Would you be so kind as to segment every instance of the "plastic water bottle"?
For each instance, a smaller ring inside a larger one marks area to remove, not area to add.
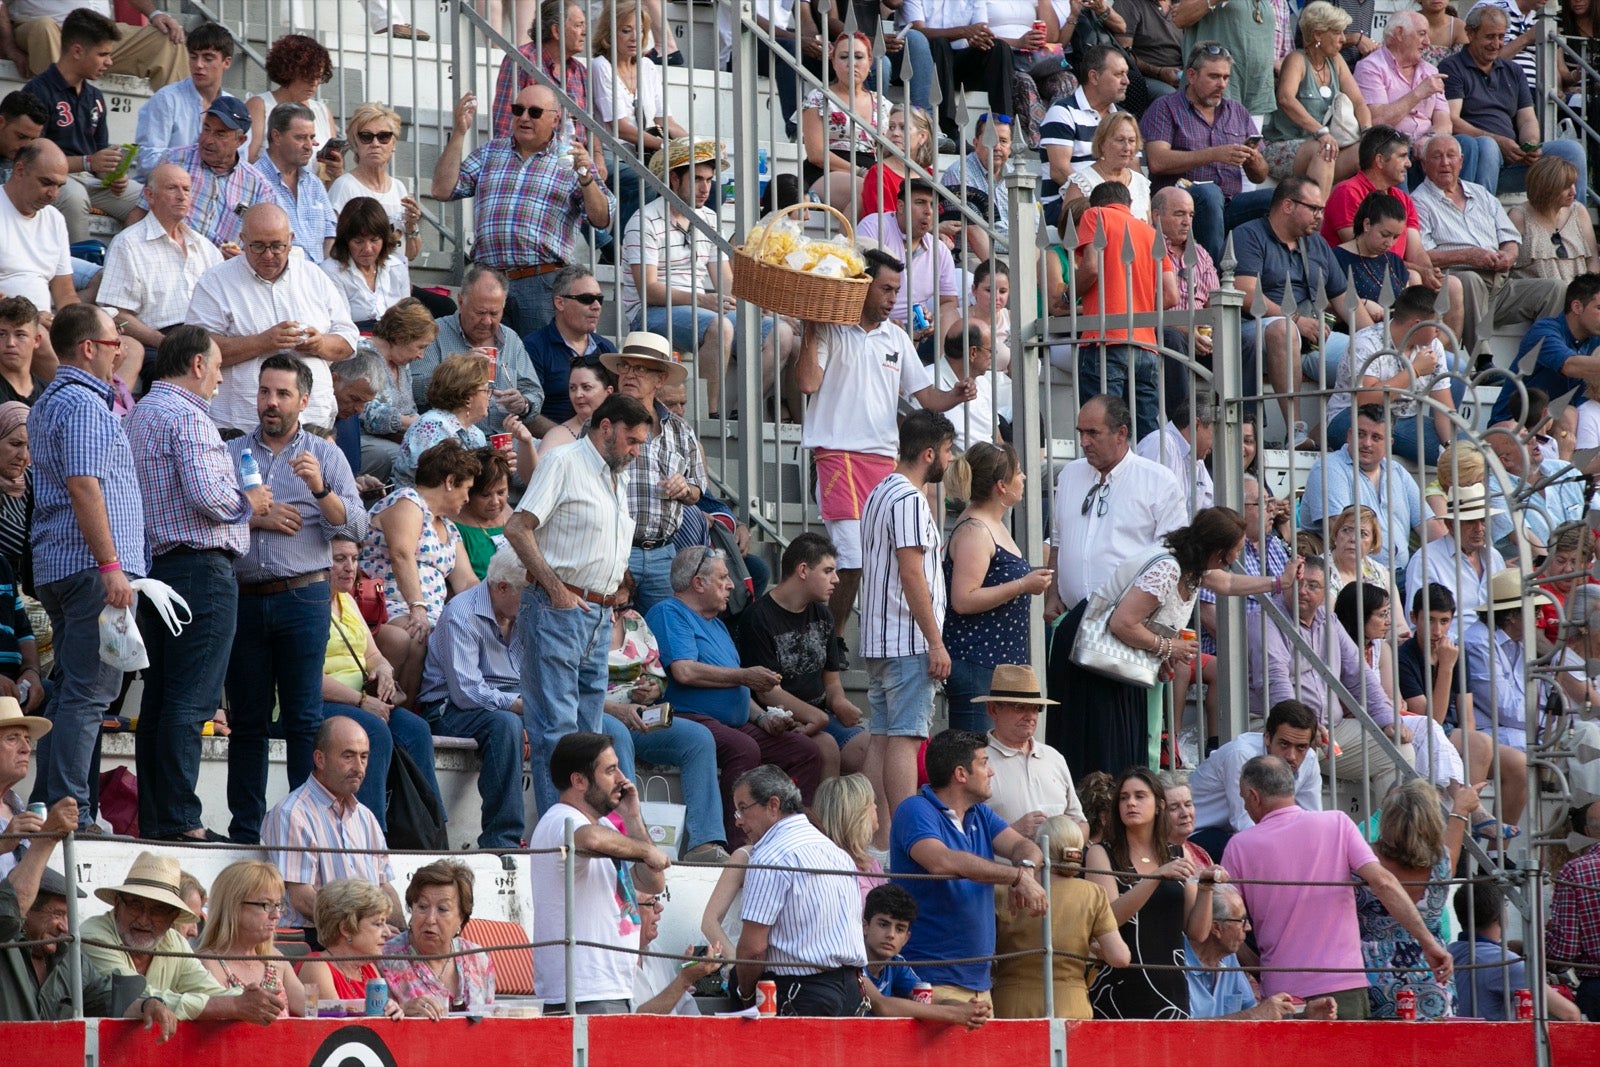
[[[259,466],[250,449],[247,447],[241,450],[240,461],[240,470],[242,487],[247,491],[262,485],[263,479]]]
[[[368,1017],[383,1016],[389,993],[386,981],[379,976],[367,979],[365,986],[365,993],[364,1014]]]
[[[758,173],[760,197],[765,201],[770,179],[769,160],[767,148],[763,147],[758,150]]]

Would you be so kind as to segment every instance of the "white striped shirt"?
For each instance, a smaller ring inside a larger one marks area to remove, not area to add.
[[[767,955],[768,970],[775,974],[810,974],[842,967],[865,967],[866,961],[857,870],[849,856],[820,832],[802,814],[785,817],[769,829],[751,849],[750,864],[847,872],[850,876],[810,874],[789,870],[750,870],[745,880],[741,919],[770,927]]]
[[[184,223],[180,223],[181,243],[173,239],[152,213],[113,238],[106,256],[98,300],[102,305],[118,307],[135,315],[146,325],[160,330],[184,322],[193,290],[202,274],[224,261],[215,244]]]
[[[317,889],[333,880],[356,878],[379,886],[393,880],[393,871],[386,851],[386,840],[373,813],[352,797],[347,808],[313,775],[269,812],[262,827],[262,844],[286,883],[304,884]],[[302,915],[289,903],[281,924],[286,927],[301,927],[311,924],[313,917]],[[295,846],[381,851],[309,852],[297,850]]]
[[[631,551],[635,524],[627,504],[627,474],[612,472],[587,435],[576,442],[558,448],[542,456],[517,510],[530,513],[539,521],[535,537],[546,561],[563,582],[600,594],[611,594],[619,585]]]
[[[929,648],[927,639],[918,626],[905,599],[897,549],[915,547],[922,548],[922,572],[932,600],[934,620],[945,617],[946,593],[939,565],[941,531],[922,492],[899,472],[891,474],[872,491],[864,505],[861,526],[863,570],[861,591],[860,654],[868,658],[891,658],[925,654]]]

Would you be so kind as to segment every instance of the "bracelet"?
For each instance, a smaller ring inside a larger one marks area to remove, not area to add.
[[[325,484],[321,492],[313,492],[312,495],[315,500],[322,500],[329,496],[333,491],[330,486]]]
[[[1018,866],[1016,869],[1016,876],[1011,884],[1011,887],[1016,887],[1020,885],[1025,872],[1024,868]]]
[[[1468,816],[1464,814],[1451,811],[1447,816],[1448,819],[1460,819],[1464,825],[1470,828],[1471,822]]]
[[[408,602],[408,609],[422,608],[426,610],[429,606],[427,602],[422,600],[417,601]]]
[[[108,562],[98,566],[98,571],[103,574],[122,570],[121,562],[118,559],[114,558]]]
[[[1274,576],[1273,590],[1275,595],[1281,595],[1283,591],[1283,582],[1281,574]]]

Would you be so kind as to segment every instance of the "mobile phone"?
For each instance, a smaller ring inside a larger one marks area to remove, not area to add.
[[[1248,137],[1244,143],[1245,146],[1253,150],[1258,148],[1263,140],[1262,135],[1257,134]]]
[[[348,141],[341,138],[333,138],[326,142],[319,153],[318,158],[324,160],[341,158],[349,146]]]

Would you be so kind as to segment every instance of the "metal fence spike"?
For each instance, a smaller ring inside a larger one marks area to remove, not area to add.
[[[842,23],[842,34],[852,38],[859,29],[859,23],[855,3],[846,3],[844,6],[845,12]],[[818,8],[820,15],[822,9]]]
[[[1231,230],[1225,237],[1222,255],[1217,264],[1219,276],[1225,284],[1231,286],[1237,266],[1237,261],[1234,249],[1233,236]]]
[[[930,80],[928,95],[930,111],[934,113],[938,112],[943,101],[944,94],[938,78]],[[906,84],[910,84],[909,77]]]
[[[1108,244],[1104,223],[1104,213],[1096,213],[1092,246],[1097,251],[1103,253]]]
[[[1575,386],[1574,388],[1550,401],[1547,408],[1546,417],[1550,422],[1559,423],[1562,416],[1572,404],[1581,386]]]
[[[1130,266],[1135,262],[1136,254],[1131,233],[1131,222],[1124,222],[1124,232],[1119,252],[1120,261],[1126,266]]]
[[[1538,364],[1538,359],[1544,343],[1543,339],[1540,339],[1529,352],[1524,355],[1516,368],[1516,373],[1525,377],[1533,373]]]
[[[1159,264],[1164,257],[1168,255],[1167,243],[1163,233],[1158,226],[1155,230],[1154,240],[1152,247],[1152,256],[1155,263]]]

